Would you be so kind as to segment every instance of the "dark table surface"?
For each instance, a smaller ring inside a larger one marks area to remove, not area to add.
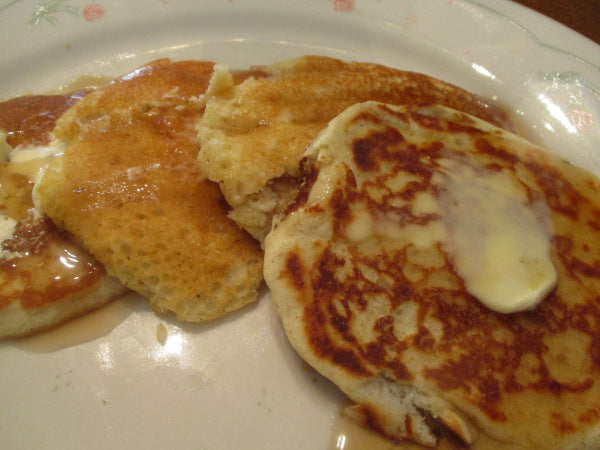
[[[539,12],[565,25],[597,43],[600,44],[600,0],[514,0],[515,2]]]

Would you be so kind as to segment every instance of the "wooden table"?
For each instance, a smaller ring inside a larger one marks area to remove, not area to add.
[[[515,2],[535,10],[563,24],[576,31],[597,43],[600,44],[600,0],[514,0]]]

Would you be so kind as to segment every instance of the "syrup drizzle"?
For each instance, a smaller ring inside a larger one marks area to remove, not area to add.
[[[116,299],[107,305],[94,311],[67,322],[51,330],[25,338],[8,340],[12,345],[21,350],[32,353],[48,353],[75,346],[107,336],[117,327],[127,319],[131,313],[147,306],[147,302],[139,295],[131,293]]]

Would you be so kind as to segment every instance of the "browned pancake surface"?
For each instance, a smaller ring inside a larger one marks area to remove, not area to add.
[[[381,105],[343,122],[353,137],[337,158],[331,144],[317,144],[321,154],[311,154],[304,185],[295,204],[267,237],[265,247],[265,277],[291,343],[307,361],[332,380],[357,403],[351,414],[367,425],[395,439],[409,438],[432,446],[443,428],[449,428],[477,448],[597,448],[600,432],[600,185],[597,178],[497,129],[481,127],[473,119],[459,115],[441,118],[411,110],[395,112]],[[467,291],[442,243],[418,244],[372,237],[357,241],[351,238],[358,210],[366,210],[377,228],[392,213],[401,229],[414,226],[425,229],[440,220],[439,213],[418,213],[413,209],[418,196],[425,193],[436,198],[442,188],[431,181],[442,159],[456,152],[468,152],[484,170],[510,172],[532,200],[542,197],[551,210],[553,229],[551,256],[559,275],[557,286],[535,310],[503,315],[489,310]],[[381,107],[388,119],[382,119],[377,109]]]
[[[55,130],[56,137],[67,142],[67,151],[49,167],[36,189],[40,206],[56,223],[68,230],[124,284],[149,298],[154,308],[160,312],[173,311],[182,320],[196,321],[214,318],[255,300],[262,277],[262,254],[256,242],[227,218],[227,207],[216,184],[206,179],[197,162],[196,123],[202,115],[203,107],[198,99],[204,92],[213,70],[213,63],[194,61],[173,62],[161,60],[138,69],[103,89],[90,94],[62,117]]]
[[[296,193],[296,180],[299,162],[305,149],[331,120],[349,106],[358,102],[371,100],[400,105],[407,104],[443,104],[482,118],[501,127],[510,128],[511,124],[506,115],[498,106],[455,86],[422,74],[399,70],[375,64],[343,61],[327,57],[305,56],[298,59],[276,63],[262,69],[270,76],[250,79],[236,86],[218,71],[208,95],[207,111],[201,122],[199,136],[202,146],[199,158],[210,179],[219,182],[226,199],[232,207],[231,218],[261,241],[270,229],[272,216],[282,210]]]

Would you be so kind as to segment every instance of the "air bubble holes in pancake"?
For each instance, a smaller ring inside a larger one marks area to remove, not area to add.
[[[133,249],[132,245],[126,242],[121,242],[118,249],[117,248],[117,253],[124,255],[128,257],[133,254]]]
[[[139,105],[139,109],[142,114],[146,114],[150,112],[154,107],[155,106],[153,103],[147,102],[145,102]]]
[[[147,283],[152,286],[155,286],[159,284],[160,282],[160,280],[158,276],[149,276],[147,279]]]
[[[234,159],[229,157],[224,157],[220,159],[219,164],[221,170],[226,171],[230,170],[233,165],[234,161]]]

